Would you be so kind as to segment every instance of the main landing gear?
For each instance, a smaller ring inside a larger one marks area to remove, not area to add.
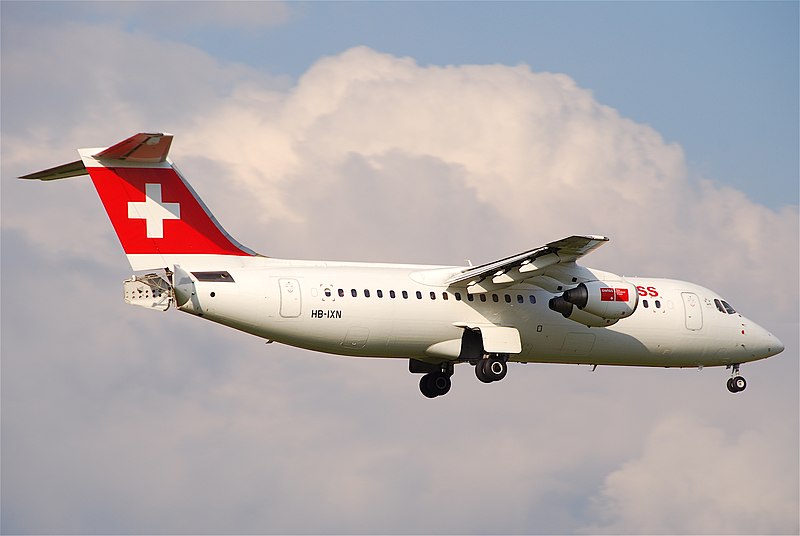
[[[448,373],[444,371],[426,373],[420,380],[419,386],[422,394],[428,398],[433,398],[447,394],[452,386],[451,379],[452,372]]]
[[[429,363],[411,359],[409,365],[409,372],[423,374],[419,383],[420,390],[425,397],[433,398],[447,394],[452,386],[451,378],[454,371],[454,362],[434,363]],[[474,364],[477,378],[484,383],[489,383],[502,380],[507,375],[507,354],[489,354],[469,363]]]
[[[732,368],[732,376],[728,379],[727,384],[727,389],[732,393],[737,393],[742,391],[746,388],[747,384],[746,380],[741,376],[739,374],[739,364],[732,364],[734,365],[729,365],[725,368]]]
[[[506,375],[508,370],[506,361],[507,357],[501,354],[490,354],[475,362],[475,373],[477,378],[484,383],[489,383],[502,380]]]
[[[446,394],[451,389],[451,377],[454,371],[454,362],[432,363],[425,362],[414,359],[409,359],[409,372],[416,374],[423,374],[419,383],[420,390],[425,397],[430,398],[434,398]]]

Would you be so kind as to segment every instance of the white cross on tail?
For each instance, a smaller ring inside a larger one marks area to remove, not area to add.
[[[163,222],[168,219],[173,220],[180,219],[180,203],[163,203],[162,199],[161,184],[157,184],[145,183],[146,200],[143,202],[128,202],[128,219],[146,219],[147,238],[163,238]]]

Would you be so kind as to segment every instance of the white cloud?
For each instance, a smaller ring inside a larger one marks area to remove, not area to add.
[[[798,500],[796,452],[790,430],[771,430],[773,435],[750,431],[732,436],[718,427],[706,425],[691,417],[668,416],[655,425],[643,445],[641,454],[608,475],[595,504],[599,517],[607,522],[587,527],[589,533],[631,534],[683,533],[700,534],[792,534],[798,531]]]

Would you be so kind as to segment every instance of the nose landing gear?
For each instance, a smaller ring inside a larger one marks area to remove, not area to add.
[[[737,393],[742,391],[746,388],[747,384],[745,378],[739,375],[739,364],[732,364],[734,365],[729,365],[725,368],[732,368],[732,377],[728,379],[727,384],[727,389],[732,393]]]

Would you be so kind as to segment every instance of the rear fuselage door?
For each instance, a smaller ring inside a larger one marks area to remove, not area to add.
[[[280,316],[286,318],[294,318],[300,316],[302,307],[301,290],[299,283],[296,279],[290,278],[281,278],[278,280],[280,289]]]

